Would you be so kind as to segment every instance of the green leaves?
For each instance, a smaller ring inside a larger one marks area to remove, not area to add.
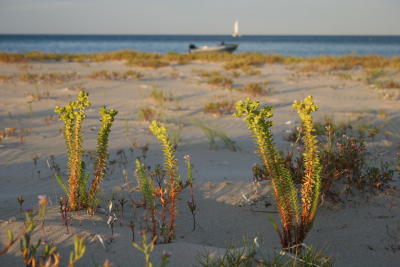
[[[78,95],[76,100],[70,102],[63,107],[56,106],[55,111],[59,116],[60,120],[64,121],[64,136],[67,148],[68,162],[68,184],[64,183],[60,176],[56,175],[56,179],[69,198],[68,202],[71,210],[78,210],[89,206],[94,206],[96,202],[96,195],[98,192],[100,184],[104,178],[107,162],[108,154],[107,154],[109,135],[113,121],[118,112],[113,109],[108,109],[104,106],[99,110],[101,126],[98,133],[97,144],[97,152],[94,177],[88,194],[87,189],[87,184],[90,174],[84,172],[84,163],[82,159],[83,151],[83,145],[82,124],[86,116],[85,111],[91,104],[88,99],[88,93],[82,90]]]
[[[151,178],[147,177],[146,173],[145,168],[141,162],[137,159],[136,162],[136,173],[138,180],[138,185],[139,189],[143,194],[145,202],[146,208],[147,208],[152,212],[154,212],[155,208],[154,191],[154,186],[152,181]]]
[[[180,179],[177,172],[177,161],[175,157],[175,150],[171,142],[167,132],[166,128],[156,121],[152,121],[150,126],[149,128],[150,130],[153,134],[159,141],[161,143],[164,155],[165,163],[165,167],[170,180],[171,181],[173,181],[175,187],[179,182],[180,184]]]
[[[102,106],[99,112],[101,116],[100,118],[101,126],[98,133],[97,142],[96,161],[94,177],[92,181],[91,186],[89,192],[89,197],[88,201],[89,205],[96,203],[96,196],[98,192],[101,183],[104,177],[106,171],[108,155],[108,145],[109,135],[111,131],[111,127],[116,115],[118,114],[118,111],[111,109],[107,110],[106,106]],[[94,206],[90,208],[95,208]]]
[[[164,207],[169,209],[169,217],[170,221],[168,226],[167,241],[168,242],[175,238],[175,207],[177,196],[183,188],[182,183],[178,174],[178,168],[177,161],[175,155],[175,151],[174,147],[171,142],[167,132],[166,128],[156,121],[152,121],[150,128],[151,132],[154,134],[161,144],[163,150],[164,158],[165,163],[164,164],[168,179],[167,183],[166,191],[168,198],[166,202],[167,206]]]
[[[68,267],[74,267],[76,262],[80,259],[82,258],[86,251],[86,246],[83,238],[79,236],[75,236],[74,239],[74,251],[70,253],[70,259]]]
[[[189,155],[185,155],[184,157],[185,163],[186,161],[187,175],[187,179],[186,184],[188,185],[192,185],[193,183],[193,171],[191,161],[191,157]]]
[[[82,135],[81,131],[82,123],[85,117],[85,109],[92,104],[88,101],[88,93],[84,91],[80,91],[75,101],[69,102],[66,106],[62,107],[56,106],[55,111],[59,116],[60,120],[64,121],[64,137],[66,142],[68,158],[68,186],[69,184],[68,192],[69,202],[73,211],[81,208],[81,204],[79,200],[79,185],[82,178],[83,169],[82,166],[82,155],[83,151],[82,146]]]
[[[305,156],[305,172],[301,192],[302,211],[300,216],[300,211],[298,194],[289,170],[285,166],[281,154],[274,145],[273,136],[271,129],[273,122],[269,119],[273,116],[272,111],[272,107],[261,107],[259,101],[253,101],[248,98],[244,101],[237,102],[234,116],[243,118],[247,123],[249,129],[253,134],[258,148],[258,152],[262,160],[271,179],[275,197],[282,224],[282,231],[280,231],[275,223],[273,223],[281,239],[282,246],[286,248],[290,247],[294,244],[298,244],[302,242],[310,228],[315,215],[319,199],[320,181],[319,174],[321,169],[319,162],[315,136],[312,135],[313,129],[313,125],[311,113],[319,109],[313,102],[313,98],[310,96],[301,101],[295,101],[293,105],[297,110],[305,130],[304,141],[306,145]]]
[[[13,232],[10,230],[7,231],[8,240],[11,242],[14,240],[13,237]]]
[[[303,153],[305,170],[303,178],[301,191],[302,209],[302,221],[303,231],[306,232],[310,229],[318,206],[320,193],[321,182],[320,173],[322,168],[320,164],[316,137],[313,133],[313,118],[311,113],[317,111],[318,109],[313,100],[312,96],[308,96],[302,101],[295,101],[293,105],[296,109],[302,121],[302,126],[304,134],[303,136],[303,140],[305,148],[305,152]]]
[[[61,175],[55,174],[55,177],[57,181],[63,190],[66,195],[70,194],[69,193],[68,187],[67,186],[64,182],[60,176]]]
[[[137,249],[142,252],[145,256],[146,267],[151,267],[153,266],[150,260],[150,258],[151,254],[154,249],[154,245],[157,237],[154,237],[148,244],[147,241],[147,237],[145,232],[143,232],[142,235],[142,247],[136,243],[132,241],[132,245]]]

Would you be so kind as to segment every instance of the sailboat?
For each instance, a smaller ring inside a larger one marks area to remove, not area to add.
[[[234,24],[234,30],[232,36],[234,37],[238,37],[240,36],[239,31],[239,22],[236,20]]]

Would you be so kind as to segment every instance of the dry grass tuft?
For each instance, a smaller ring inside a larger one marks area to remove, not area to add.
[[[92,79],[114,80],[124,80],[139,79],[143,77],[144,75],[140,72],[135,71],[133,70],[129,70],[125,72],[122,73],[118,72],[110,72],[106,70],[102,70],[94,72],[87,76]]]
[[[216,115],[228,115],[233,114],[233,113],[235,109],[235,102],[233,101],[225,101],[221,102],[210,102],[205,104],[203,108],[204,112]]]
[[[250,83],[245,85],[239,89],[240,91],[244,92],[253,96],[262,96],[267,94],[264,90],[264,84],[258,83]]]
[[[150,107],[144,107],[139,109],[138,114],[139,119],[143,121],[149,122],[155,119],[159,116],[159,113],[154,109]]]

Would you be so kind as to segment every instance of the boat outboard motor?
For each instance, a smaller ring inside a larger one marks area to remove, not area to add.
[[[192,50],[197,48],[196,45],[192,44],[190,44],[189,47],[189,52]]]

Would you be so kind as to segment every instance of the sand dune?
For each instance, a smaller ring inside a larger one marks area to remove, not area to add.
[[[53,202],[47,213],[44,233],[40,229],[32,236],[55,242],[65,263],[73,245],[72,236],[77,233],[86,238],[88,250],[77,266],[98,266],[108,258],[114,266],[143,266],[143,255],[131,245],[131,232],[126,221],[133,219],[136,211],[129,207],[125,212],[125,224],[116,226],[114,239],[103,246],[95,236],[99,235],[107,241],[112,233],[106,224],[106,216],[100,214],[90,217],[82,212],[74,214],[69,235],[61,224],[57,200],[63,194],[46,163],[52,155],[64,173],[66,168],[64,141],[60,132],[62,125],[54,113],[54,107],[74,99],[79,89],[83,88],[88,91],[93,105],[89,110],[84,126],[85,137],[84,146],[87,150],[95,150],[98,121],[97,109],[102,105],[119,110],[110,138],[110,160],[116,162],[109,167],[107,178],[103,184],[105,200],[110,197],[112,191],[121,196],[129,194],[121,185],[125,183],[123,169],[127,170],[129,180],[135,184],[134,161],[142,152],[133,146],[150,145],[145,164],[152,165],[162,162],[161,150],[156,140],[148,131],[149,123],[140,120],[138,113],[141,108],[150,107],[157,111],[157,117],[167,125],[181,134],[177,155],[183,167],[183,155],[191,154],[195,175],[195,196],[198,203],[198,228],[192,232],[192,217],[186,205],[187,193],[182,194],[177,214],[177,239],[170,244],[157,244],[152,259],[156,267],[164,250],[171,252],[170,266],[194,266],[200,254],[208,251],[221,255],[229,244],[242,245],[242,237],[246,236],[251,240],[257,237],[264,241],[261,251],[266,254],[279,251],[279,241],[276,233],[267,219],[268,214],[278,219],[269,182],[262,183],[257,189],[252,182],[251,166],[259,160],[251,137],[244,122],[229,115],[216,116],[203,112],[204,105],[211,101],[237,101],[250,96],[236,89],[251,82],[269,82],[265,89],[268,94],[254,97],[263,103],[275,106],[273,128],[278,148],[287,151],[289,144],[284,138],[300,121],[290,104],[311,94],[320,108],[316,114],[317,120],[330,115],[337,121],[363,122],[383,127],[377,137],[368,144],[377,161],[393,161],[400,140],[394,133],[400,134],[399,102],[395,94],[388,98],[385,90],[373,90],[362,81],[341,79],[330,73],[303,74],[282,64],[268,64],[260,68],[261,75],[243,75],[233,79],[233,89],[222,89],[218,86],[211,86],[193,70],[218,71],[230,75],[220,64],[197,62],[166,67],[155,70],[129,67],[120,62],[86,63],[29,63],[31,73],[63,73],[76,72],[76,77],[67,81],[51,83],[30,83],[16,79],[11,82],[0,82],[0,130],[16,127],[16,133],[3,139],[0,143],[0,238],[2,248],[6,243],[8,228],[16,232],[23,227],[23,216],[19,211],[17,197],[22,196],[26,199],[24,208],[37,207],[37,195],[47,195]],[[357,194],[340,203],[325,203],[319,211],[314,227],[306,240],[307,244],[325,248],[325,253],[334,259],[336,266],[397,266],[400,261],[400,202],[397,193],[389,195],[385,194],[370,195]],[[239,148],[238,152],[229,150],[217,139],[217,149],[212,147],[198,123],[223,131]],[[104,80],[87,78],[92,73],[103,69],[119,72],[133,69],[144,74],[144,78],[125,80]],[[17,243],[7,255],[0,257],[0,266],[23,266],[21,255]],[[0,64],[0,74],[15,75],[26,72],[19,69],[17,64]],[[171,98],[159,104],[149,96],[155,88]],[[126,158],[122,160],[120,151],[124,151]],[[383,110],[386,120],[379,117]],[[362,75],[354,70],[354,76]],[[399,184],[397,174],[394,183]]]

